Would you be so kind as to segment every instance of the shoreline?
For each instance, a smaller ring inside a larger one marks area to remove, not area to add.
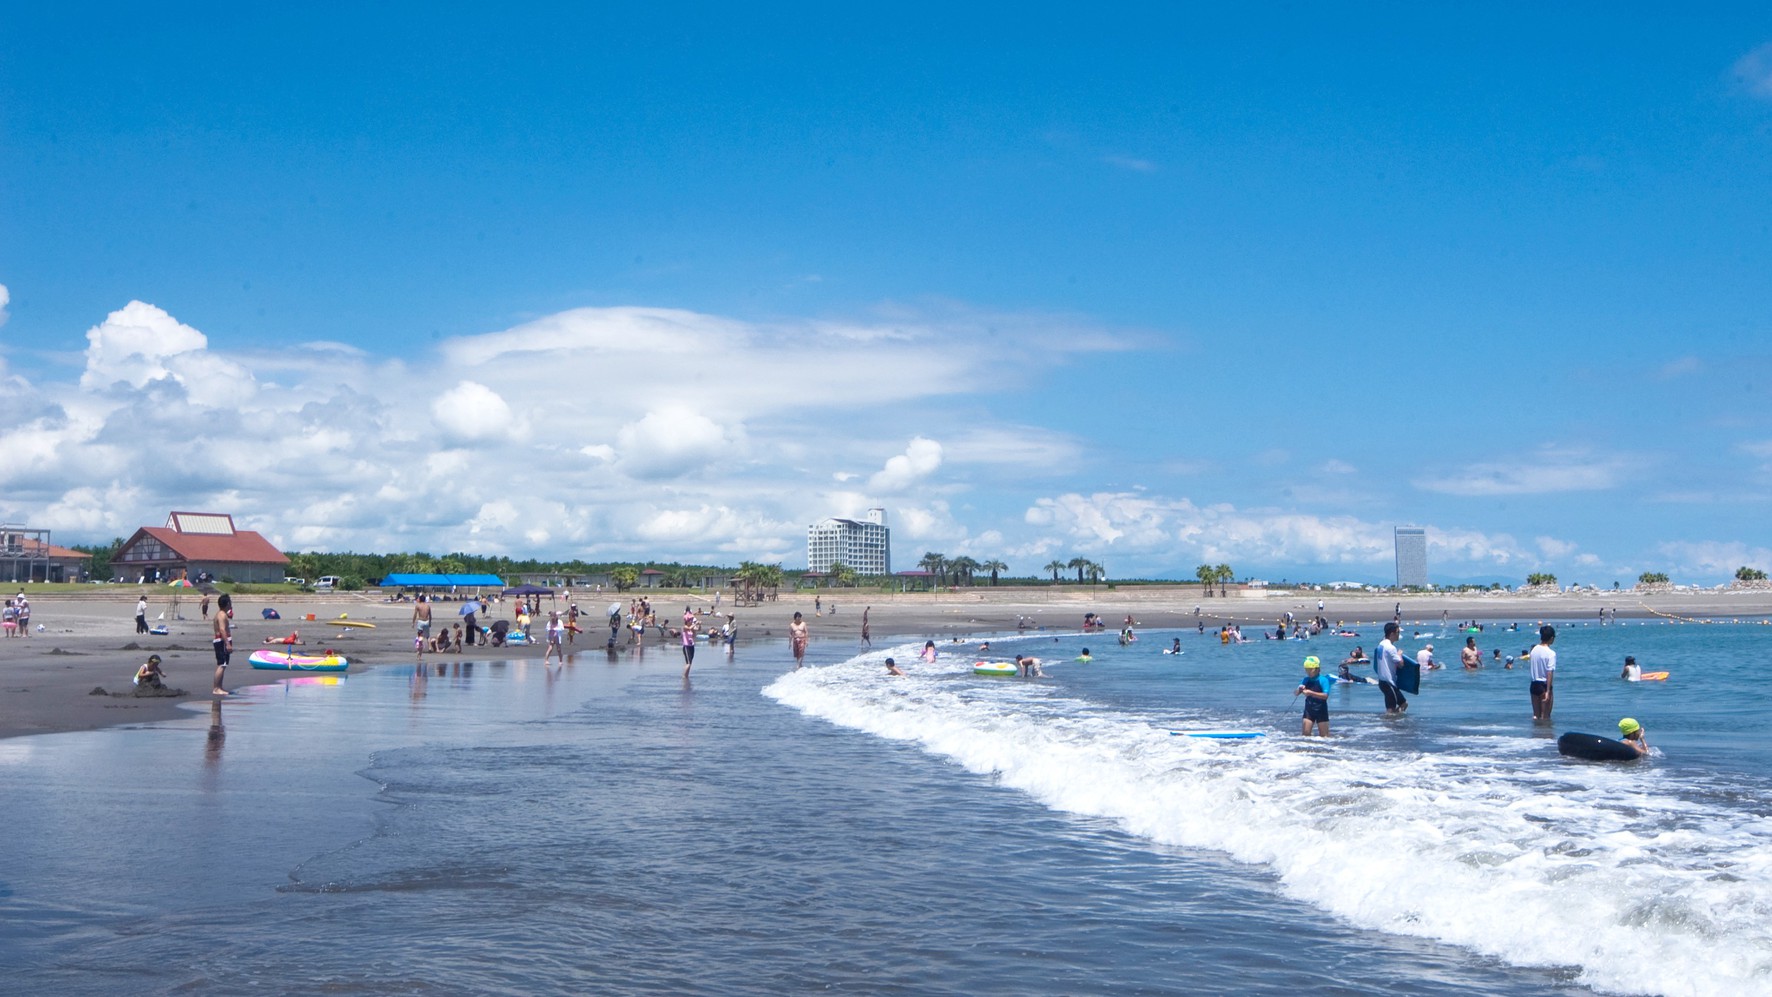
[[[868,606],[876,647],[895,641],[1018,632],[1078,632],[1085,611],[1103,616],[1114,631],[1129,614],[1142,629],[1214,629],[1224,622],[1265,629],[1287,611],[1308,620],[1321,599],[1329,622],[1357,628],[1388,621],[1399,602],[1405,627],[1439,626],[1441,616],[1484,623],[1598,622],[1602,608],[1622,622],[1767,622],[1772,619],[1772,591],[1742,590],[1641,595],[1637,593],[1420,595],[1262,590],[1205,598],[1197,586],[1141,586],[1125,589],[1061,585],[1048,588],[986,587],[916,593],[884,593],[847,590],[784,593],[775,601],[740,608],[720,607],[736,615],[740,648],[783,641],[793,612],[805,614],[815,642],[846,641],[860,650],[861,611]],[[133,632],[136,596],[149,594],[151,623],[170,606],[166,592],[120,585],[102,593],[32,595],[32,636],[0,639],[0,739],[167,721],[189,715],[179,704],[214,699],[199,690],[213,678],[208,625],[189,596],[182,598],[184,618],[166,618],[171,634],[152,638]],[[300,630],[308,652],[334,648],[352,659],[348,674],[419,660],[410,649],[412,604],[374,601],[370,596],[242,596],[236,599],[236,651],[226,685],[231,688],[275,683],[298,673],[252,669],[245,659],[265,638]],[[144,698],[91,695],[96,686],[110,693],[131,691],[133,670],[151,653],[161,654],[169,686],[186,688],[188,695]],[[607,592],[580,593],[579,603],[595,625],[586,627],[572,653],[605,655],[602,608],[617,597]],[[478,647],[466,651],[424,655],[424,661],[513,661],[544,657],[544,646]],[[675,619],[677,604],[711,611],[712,595],[629,591],[619,601],[647,596],[665,619]],[[454,623],[458,601],[439,600],[433,616],[438,623]],[[329,629],[324,622],[342,613],[375,629]],[[259,611],[276,605],[285,618],[265,621]],[[492,607],[492,619],[513,611],[509,603]],[[543,612],[566,603],[543,598]],[[671,641],[654,636],[645,641],[650,647]]]

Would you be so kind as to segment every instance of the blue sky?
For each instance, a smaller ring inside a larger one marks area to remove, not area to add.
[[[1650,569],[1713,582],[1743,563],[1772,569],[1772,11],[1750,4],[1684,12],[1625,5],[1275,5],[1206,10],[1016,8],[517,10],[426,4],[139,8],[74,5],[8,12],[0,41],[0,453],[0,518],[52,527],[62,542],[109,538],[183,507],[232,511],[288,548],[473,550],[524,555],[803,563],[806,523],[887,506],[900,565],[928,550],[1006,560],[1018,572],[1082,554],[1118,575],[1189,574],[1203,559],[1269,578],[1387,580],[1392,525],[1426,525],[1435,579],[1517,579],[1534,570],[1603,585]]]

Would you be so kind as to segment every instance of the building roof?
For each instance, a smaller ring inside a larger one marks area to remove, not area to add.
[[[229,536],[238,533],[230,514],[172,511],[165,526],[185,535],[199,534]]]
[[[157,540],[183,560],[230,563],[287,564],[289,559],[255,531],[237,530],[231,535],[201,533],[189,534],[165,527],[143,527],[123,548],[131,547],[143,535]]]
[[[53,560],[84,560],[90,558],[90,554],[81,551],[33,540],[24,540],[17,556],[31,558],[45,558]]]

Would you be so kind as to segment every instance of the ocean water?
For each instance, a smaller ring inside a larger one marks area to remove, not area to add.
[[[37,993],[1012,993],[1743,993],[1772,991],[1772,784],[1759,723],[1772,701],[1754,682],[1772,627],[1626,626],[1564,630],[1555,725],[1533,728],[1522,671],[1433,672],[1405,718],[1384,720],[1375,688],[1336,689],[1332,741],[1304,742],[1291,698],[1304,652],[1335,661],[1355,641],[1258,642],[1232,647],[1183,632],[1183,656],[1160,655],[1173,633],[1152,631],[1128,648],[1097,636],[1038,634],[996,645],[1031,647],[1048,660],[1046,680],[976,678],[972,645],[945,645],[937,662],[888,679],[881,659],[911,660],[921,641],[868,653],[815,642],[812,668],[790,673],[785,645],[746,645],[732,659],[705,650],[687,686],[674,648],[577,656],[569,666],[449,661],[441,675],[404,666],[262,687],[177,724],[0,741],[8,846],[0,863],[0,988]],[[1556,755],[1554,733],[1573,728],[1605,733],[1625,713],[1643,720],[1658,757],[1625,767],[1576,763]],[[1260,741],[1214,742],[1168,736],[1181,726],[1259,727],[1273,733]],[[1672,680],[1633,687],[1615,679],[1624,652]],[[1490,631],[1478,643],[1516,653],[1530,636]],[[1443,658],[1462,640],[1434,640]],[[1096,661],[1069,661],[1087,643]]]

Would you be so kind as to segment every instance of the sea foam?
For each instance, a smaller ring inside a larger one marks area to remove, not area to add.
[[[1459,751],[1403,751],[1354,736],[1318,743],[1287,734],[1238,743],[1171,737],[1171,726],[1219,723],[1247,726],[1249,719],[1173,712],[1160,716],[1101,706],[1066,694],[1058,683],[974,678],[970,658],[943,658],[902,678],[886,678],[879,664],[890,653],[909,659],[918,648],[906,646],[783,675],[764,694],[814,717],[888,739],[906,741],[1024,793],[1054,810],[1117,820],[1129,833],[1171,846],[1213,850],[1274,870],[1284,892],[1361,927],[1446,941],[1520,966],[1573,968],[1580,982],[1605,991],[1694,995],[1772,991],[1772,830],[1765,821],[1766,800],[1744,809],[1717,801],[1763,792],[1759,787],[1689,784],[1658,768],[1568,764],[1545,754],[1543,742],[1519,737],[1474,737]]]

